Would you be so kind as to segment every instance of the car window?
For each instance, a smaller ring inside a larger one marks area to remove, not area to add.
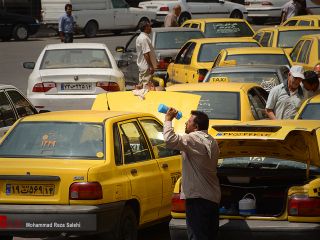
[[[184,24],[183,27],[190,27],[190,23],[186,23],[188,24]]]
[[[260,42],[260,40],[263,34],[263,32],[259,32],[255,34],[253,38],[255,40],[259,42]]]
[[[282,47],[291,48],[297,43],[301,36],[306,35],[316,34],[320,34],[320,29],[318,30],[301,30],[289,31],[285,31],[279,32],[279,35],[277,47]]]
[[[16,117],[13,109],[6,95],[2,90],[0,93],[0,127],[3,127],[10,126],[16,121]]]
[[[163,126],[156,121],[151,119],[147,119],[145,120],[141,120],[141,124],[143,127],[150,141],[154,151],[156,158],[162,158],[181,154],[177,151],[170,149],[166,148],[166,145],[164,141],[163,132]]]
[[[35,108],[18,92],[14,90],[10,90],[6,91],[10,98],[18,114],[18,116],[19,118],[30,115],[36,114],[37,112]]]
[[[253,89],[252,89],[248,92],[248,96],[250,104],[251,111],[253,115],[256,120],[262,119],[266,119],[267,117],[267,115],[265,111],[266,102],[262,100],[259,96],[258,92]]]
[[[124,161],[126,164],[138,162],[147,160],[151,159],[151,155],[146,141],[144,136],[143,135],[141,130],[136,121],[132,122],[129,122],[123,123],[119,125],[122,142],[124,155]]]
[[[116,165],[120,165],[123,164],[123,160],[122,149],[121,140],[119,131],[118,126],[117,124],[114,124],[113,129],[114,147],[114,153],[115,163]]]
[[[194,24],[191,24],[191,28],[199,28],[199,24],[196,23],[192,23]]]
[[[260,42],[260,44],[264,47],[268,47],[269,45],[269,41],[271,37],[271,32],[265,32]]]
[[[310,103],[306,105],[301,114],[299,117],[299,119],[312,120],[320,120],[320,104],[318,103]]]
[[[238,66],[239,65],[246,65],[250,64],[255,65],[262,64],[281,65],[290,65],[290,64],[285,54],[240,54],[236,55],[228,55],[225,60],[236,60]]]
[[[299,56],[297,62],[302,63],[308,63],[309,50],[311,45],[311,41],[310,40],[306,40],[303,45],[299,54]]]
[[[249,47],[259,47],[259,44],[255,42],[224,42],[220,43],[212,43],[202,44],[199,51],[198,58],[198,62],[213,62],[213,61],[222,49],[229,48]]]
[[[128,6],[127,2],[123,0],[111,0],[112,2],[113,8],[127,8]]]
[[[298,24],[298,26],[312,26],[312,21],[301,20]]]
[[[290,55],[290,59],[291,58],[293,62],[296,62],[297,57],[301,47],[304,41],[302,40],[300,40],[296,45],[292,51]]]
[[[58,122],[20,122],[10,133],[0,146],[0,156],[13,157],[51,158],[63,158],[64,160],[73,159],[104,159],[104,129],[102,125],[93,123]]]
[[[295,26],[296,25],[298,21],[296,20],[290,20],[283,26]]]
[[[220,53],[214,61],[213,67],[212,68],[216,67],[220,62],[222,58],[222,54]]]
[[[205,37],[251,37],[255,34],[254,33],[248,25],[244,22],[215,22],[211,23],[206,23],[205,28]]]
[[[182,46],[184,44],[191,39],[194,39],[203,38],[203,33],[199,31],[172,31],[170,32],[160,32],[156,33],[155,46],[154,46],[156,50],[173,49],[180,49]]]
[[[126,48],[126,52],[136,52],[136,40],[139,35],[140,34],[135,34],[129,41],[127,44],[125,50]]]
[[[47,69],[68,68],[111,68],[111,64],[107,52],[103,49],[57,49],[55,50],[47,50],[45,53],[41,63],[40,69]]]
[[[189,42],[185,44],[181,49],[177,55],[175,59],[175,63],[178,64],[182,64],[183,62],[184,57],[187,51],[189,46],[190,46],[192,42]]]

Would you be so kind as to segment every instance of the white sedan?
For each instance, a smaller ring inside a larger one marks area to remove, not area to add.
[[[73,109],[90,109],[93,102],[97,94],[105,92],[120,91],[125,90],[125,84],[124,75],[119,69],[114,58],[106,45],[95,43],[70,43],[66,44],[54,44],[46,46],[41,53],[36,63],[32,62],[26,62],[22,65],[26,68],[33,70],[29,77],[28,82],[27,96],[33,104],[39,110],[49,110],[51,111]]]

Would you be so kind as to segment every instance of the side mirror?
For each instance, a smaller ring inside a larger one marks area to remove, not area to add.
[[[116,49],[116,52],[121,52],[121,53],[125,52],[125,48],[121,46],[117,46],[119,47],[116,47],[115,51]]]
[[[129,65],[128,61],[124,60],[118,60],[117,65],[119,68],[125,67]]]
[[[23,65],[24,68],[29,69],[34,69],[35,65],[35,62],[24,62]]]

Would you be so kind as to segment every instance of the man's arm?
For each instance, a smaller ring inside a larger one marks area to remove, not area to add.
[[[59,30],[59,35],[62,43],[64,40],[64,30],[63,15],[59,20],[59,24],[58,28],[59,26],[58,32]]]
[[[274,113],[273,109],[266,109],[266,113],[271,120],[276,120],[276,117]]]

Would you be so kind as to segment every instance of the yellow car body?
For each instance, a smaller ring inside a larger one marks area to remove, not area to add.
[[[190,19],[184,22],[181,27],[197,28],[201,30],[204,34],[206,38],[220,37],[251,37],[254,35],[254,31],[250,25],[247,21],[243,19],[229,18],[205,18],[201,19]]]
[[[292,48],[296,43],[299,39],[301,37],[304,35],[316,34],[320,34],[320,27],[313,27],[291,26],[275,26],[277,27],[262,28],[258,30],[255,34],[253,38],[259,42],[263,47],[274,47],[285,48],[287,52],[290,52]]]
[[[303,66],[305,70],[314,70],[314,67],[318,65],[320,62],[320,56],[319,52],[320,48],[319,39],[320,41],[320,35],[304,35],[306,36],[302,36],[294,47],[290,54],[290,57],[294,65],[299,65]]]
[[[320,15],[303,15],[301,16],[295,16],[291,17],[283,23],[280,25],[285,26],[305,26],[320,27]]]
[[[109,232],[113,234],[113,239],[123,239],[123,235],[136,237],[138,227],[170,216],[171,199],[174,183],[181,174],[181,158],[179,152],[166,149],[162,134],[162,122],[153,115],[146,113],[134,113],[115,111],[66,111],[45,113],[28,117],[18,120],[15,124],[1,140],[0,153],[0,217],[0,236],[23,236],[32,234],[40,236],[63,233],[79,235],[86,234],[99,234],[103,236]]]
[[[225,49],[221,50],[219,54],[216,58],[213,64],[213,68],[217,66],[222,67],[226,66],[247,65],[268,65],[266,64],[275,65],[282,65],[291,66],[292,64],[291,60],[287,53],[281,48],[261,47],[254,47],[250,48],[235,48]]]
[[[294,119],[299,120],[297,119],[308,120],[320,120],[320,95],[318,94],[304,101],[296,115]]]
[[[220,156],[217,173],[220,180],[221,191],[219,236],[223,239],[266,239],[275,234],[277,239],[287,239],[298,238],[317,239],[320,233],[320,190],[320,121],[288,120],[262,120],[243,124],[223,125],[214,126],[211,133],[218,142],[220,150]],[[172,205],[172,219],[169,225],[171,239],[186,239],[186,226],[184,200],[180,199],[181,183],[179,178],[174,189]],[[245,198],[248,204],[244,207],[239,202]],[[251,204],[254,198],[255,207]]]
[[[251,38],[204,38],[202,39],[193,39],[188,41],[181,49],[175,58],[174,62],[170,63],[167,69],[166,81],[173,83],[195,83],[203,81],[204,78],[207,72],[211,69],[213,61],[220,51],[220,50],[225,48],[252,47],[261,47],[256,41]]]

